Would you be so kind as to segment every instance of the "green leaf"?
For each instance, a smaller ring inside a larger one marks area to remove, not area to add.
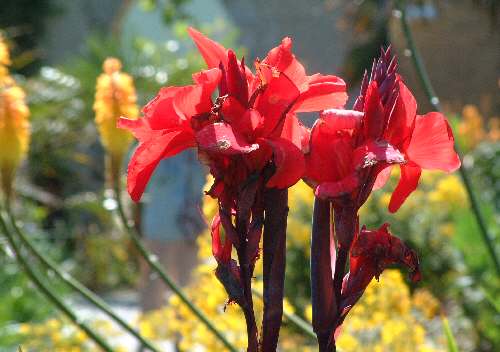
[[[443,326],[447,341],[448,347],[448,352],[459,352],[456,341],[453,335],[448,319],[444,316],[442,316],[442,318]]]

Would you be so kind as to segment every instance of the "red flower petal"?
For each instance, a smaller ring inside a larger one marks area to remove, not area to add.
[[[306,170],[306,177],[316,184],[327,182],[337,182],[354,172],[353,161],[353,154],[352,137],[347,133],[341,133],[336,130],[336,126],[327,120],[318,119],[311,130],[309,152],[306,156],[307,167]]]
[[[409,159],[424,169],[437,169],[449,172],[454,171],[460,167],[460,161],[457,154],[454,149],[454,139],[452,131],[445,117],[440,113],[432,112],[423,116],[418,115],[415,121],[415,125],[409,146],[406,152]]]
[[[398,96],[393,110],[390,115],[387,128],[384,134],[385,139],[395,146],[401,146],[401,144],[407,140],[411,133],[415,119],[417,108],[417,104],[415,98],[405,84],[399,81],[398,86]]]
[[[182,87],[175,95],[173,99],[175,109],[179,115],[189,119],[193,116],[204,113],[209,112],[212,107],[211,95],[215,89],[215,85],[211,84],[199,85],[194,85]]]
[[[193,81],[197,84],[206,86],[206,90],[212,91],[216,88],[221,78],[221,70],[218,68],[214,68],[206,70],[194,73],[192,76]]]
[[[301,89],[301,94],[294,107],[294,111],[299,112],[310,112],[324,110],[326,109],[343,107],[347,100],[348,96],[346,92],[346,85],[343,80],[335,76],[312,76],[316,78],[309,82],[307,89],[303,91]]]
[[[283,72],[299,89],[308,82],[305,70],[303,66],[295,57],[291,51],[292,47],[292,39],[286,36],[282,41],[280,45],[270,50],[266,57],[262,62],[274,68],[279,72]]]
[[[200,148],[206,151],[211,152],[219,153],[223,155],[232,155],[245,153],[249,153],[259,148],[258,144],[250,144],[245,141],[243,137],[236,133],[231,126],[225,123],[215,123],[206,126],[196,133],[196,140]]]
[[[304,126],[300,121],[295,114],[288,113],[286,117],[282,132],[281,137],[290,141],[294,144],[301,150],[304,152],[308,149],[309,139],[309,129]]]
[[[389,205],[389,211],[393,213],[397,211],[404,202],[409,195],[417,188],[419,180],[421,173],[421,168],[417,165],[413,165],[407,164],[400,166],[401,170],[401,176],[397,186],[392,195]]]
[[[279,188],[281,189],[290,187],[300,180],[303,175],[305,168],[304,156],[299,148],[289,140],[282,138],[275,139],[270,139],[264,140],[273,148],[273,159],[276,169],[274,174],[265,185],[270,188]]]
[[[262,134],[263,137],[274,136],[280,135],[282,126],[278,125],[285,120],[285,115],[291,108],[293,104],[299,95],[299,91],[295,85],[285,74],[281,73],[278,77],[273,76],[270,80],[262,94],[256,100],[255,107],[264,118],[264,124]]]
[[[369,167],[381,162],[392,163],[403,163],[405,159],[402,153],[396,149],[390,144],[385,141],[378,141],[368,140],[367,142],[356,149],[354,155],[354,163],[356,167],[360,167],[362,168]]]
[[[387,165],[386,167],[381,170],[378,174],[374,184],[372,190],[376,190],[381,188],[386,184],[390,177],[392,171],[393,165]]]
[[[231,258],[231,252],[232,246],[228,236],[225,236],[224,243],[222,243],[220,231],[221,219],[218,213],[214,216],[211,226],[212,248],[212,252],[214,257],[218,263],[229,263]]]
[[[189,26],[188,30],[189,34],[195,43],[209,68],[217,68],[221,62],[225,67],[227,63],[227,50],[220,44],[210,39],[204,35],[200,32]]]
[[[234,53],[232,50],[228,50],[228,60],[227,64],[226,77],[227,92],[230,96],[235,97],[245,108],[248,104],[248,85],[244,69],[244,65],[240,66]]]
[[[363,111],[365,112],[364,122],[365,138],[377,139],[381,137],[384,127],[384,108],[381,102],[376,81],[372,81],[368,87],[365,99],[365,103]]]
[[[173,131],[151,139],[139,145],[135,151],[128,165],[127,186],[129,194],[134,201],[139,201],[154,170],[160,161],[165,158],[172,156],[188,148],[195,146],[193,134],[187,131]]]
[[[320,115],[320,119],[324,120],[330,131],[333,132],[343,130],[350,130],[359,128],[361,126],[364,113],[352,110],[334,109],[329,109],[324,111]]]
[[[320,184],[316,187],[315,194],[318,197],[322,199],[331,199],[353,192],[359,185],[359,181],[356,175],[354,173],[347,176],[339,181],[335,182],[325,182]]]

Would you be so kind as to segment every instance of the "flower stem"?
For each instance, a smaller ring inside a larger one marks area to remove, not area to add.
[[[125,213],[120,194],[121,194],[120,180],[114,180],[113,185],[114,186],[115,198],[117,202],[117,212],[122,224],[127,231],[132,241],[139,252],[151,269],[158,274],[161,279],[180,299],[188,308],[214,335],[230,352],[237,352],[237,348],[231,344],[223,334],[215,326],[199,308],[192,303],[183,291],[169,276],[159,263],[155,255],[149,252],[141,240],[133,225],[129,222]]]
[[[86,323],[81,321],[77,316],[66,304],[44,281],[33,269],[26,259],[22,256],[21,251],[16,242],[13,235],[8,228],[6,222],[4,221],[3,214],[0,213],[0,228],[6,237],[12,249],[19,264],[30,279],[47,298],[64,314],[78,327],[82,330],[104,351],[109,352],[114,352],[110,345],[91,328]]]
[[[329,351],[328,349],[330,338],[335,327],[336,314],[338,304],[334,289],[333,274],[331,273],[336,269],[332,267],[332,255],[335,254],[332,234],[331,229],[331,206],[329,201],[319,199],[315,198],[313,217],[311,241],[311,288],[312,310],[312,324],[318,340],[320,351]]]
[[[264,195],[264,207],[265,215],[263,239],[263,265],[264,289],[263,293],[264,301],[264,306],[261,339],[261,350],[264,352],[276,351],[282,319],[286,257],[286,235],[288,208],[288,189],[274,189],[266,189]]]
[[[154,352],[160,351],[155,347],[137,331],[126,322],[113,312],[111,307],[107,303],[68,273],[61,270],[55,262],[51,258],[47,257],[40,251],[36,247],[17,225],[15,219],[9,206],[7,206],[6,210],[10,224],[21,241],[36,258],[47,268],[54,272],[57,277],[77,292],[92,304],[107,315],[123,328],[130,333],[145,347]]]
[[[401,14],[400,18],[402,28],[408,47],[411,52],[412,61],[418,77],[431,104],[436,110],[442,112],[441,104],[433,87],[426,69],[420,54],[415,44],[413,34],[407,18],[405,4],[405,0],[399,0],[397,7]],[[490,257],[495,267],[498,276],[500,274],[500,261],[497,255],[493,244],[494,240],[489,232],[477,198],[474,192],[471,180],[463,164],[459,170],[459,172],[467,193],[470,205],[480,231],[481,237],[486,247]],[[462,154],[460,150],[459,145],[455,142],[455,148],[462,161]]]
[[[317,338],[311,325],[305,320],[299,316],[295,314],[287,312],[286,310],[283,311],[283,315],[287,320],[287,321],[294,325],[295,327],[301,331],[307,336],[313,339]],[[255,296],[262,300],[263,300],[263,294],[256,289],[252,288],[252,291]]]

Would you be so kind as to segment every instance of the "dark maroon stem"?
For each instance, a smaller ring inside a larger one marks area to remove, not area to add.
[[[332,351],[332,347],[329,343],[331,334],[332,334],[337,314],[337,302],[334,290],[334,285],[332,277],[332,271],[336,269],[332,267],[332,262],[331,241],[333,241],[331,230],[331,219],[330,202],[316,198],[314,205],[311,245],[311,283],[312,305],[312,318],[313,328],[317,336],[319,345],[320,351]]]
[[[284,288],[286,254],[286,233],[288,209],[288,189],[274,189],[266,189],[264,195],[264,208],[265,214],[263,240],[263,263],[264,305],[262,329],[261,342],[261,352],[272,352],[276,351],[278,342],[280,329],[282,321]]]
[[[331,340],[331,332],[323,334],[318,334],[318,336],[319,352],[334,352],[336,351],[335,340],[334,342],[332,338]]]
[[[241,307],[244,313],[247,329],[247,340],[248,338],[247,352],[258,352],[258,333],[253,306],[253,300],[251,288],[251,283],[253,272],[253,265],[249,262],[247,252],[247,233],[248,219],[242,219],[237,216],[236,219],[236,230],[240,239],[240,244],[237,250],[237,254],[240,267],[241,276],[243,287],[243,291],[245,299],[245,305]]]

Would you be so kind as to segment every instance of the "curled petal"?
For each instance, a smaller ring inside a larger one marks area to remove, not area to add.
[[[154,170],[160,161],[165,158],[173,156],[186,149],[195,146],[194,137],[192,133],[183,130],[179,131],[168,132],[139,144],[132,157],[128,165],[127,186],[129,194],[134,201],[139,201]]]
[[[355,150],[354,159],[355,157],[355,165],[358,167],[363,168],[372,166],[380,162],[384,162],[392,164],[397,163],[404,163],[405,161],[404,155],[398,150],[393,147],[392,145],[385,141],[377,141],[369,140],[369,141]]]
[[[204,35],[200,32],[191,27],[188,28],[188,32],[198,48],[206,63],[209,68],[217,68],[221,62],[225,66],[227,63],[227,50],[220,44],[210,39]]]
[[[415,190],[418,185],[422,169],[418,165],[410,164],[401,165],[401,175],[398,184],[391,197],[389,205],[389,211],[392,213],[396,212],[404,202],[409,195]]]
[[[244,140],[244,138],[234,131],[230,125],[225,123],[215,123],[206,126],[196,133],[196,138],[199,148],[209,152],[219,153],[225,155],[231,155],[249,153],[259,148],[258,144],[250,144]]]
[[[212,107],[211,95],[215,89],[215,85],[211,84],[205,84],[203,85],[194,85],[182,87],[175,95],[173,99],[175,109],[178,114],[186,119],[189,119],[196,115],[205,113],[210,111]]]
[[[332,199],[353,192],[359,185],[359,180],[355,174],[351,174],[340,180],[335,182],[325,182],[321,183],[316,187],[315,194],[318,197],[322,199]]]
[[[279,189],[287,188],[298,182],[303,175],[305,170],[305,162],[303,154],[299,148],[289,140],[282,138],[275,139],[269,139],[265,140],[271,147],[273,151],[273,160],[276,168],[274,173],[267,183],[266,186],[270,188],[281,188]]]
[[[437,169],[449,172],[454,171],[460,167],[460,161],[457,154],[454,149],[454,139],[452,131],[446,119],[442,113],[432,112],[423,116],[419,115],[416,117],[415,124],[410,143],[407,150],[407,154],[409,159],[424,169]]]
[[[353,110],[335,109],[329,109],[321,112],[320,117],[326,124],[332,132],[343,130],[352,130],[357,129],[361,126],[364,113]]]

